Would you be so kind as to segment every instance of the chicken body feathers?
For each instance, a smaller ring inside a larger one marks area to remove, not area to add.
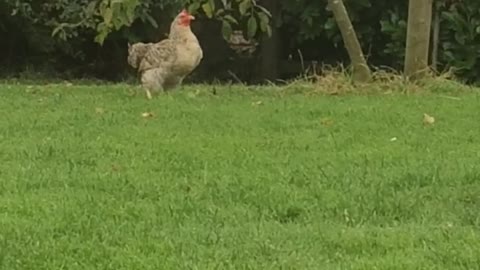
[[[144,54],[139,64],[138,71],[142,73],[148,70],[156,68],[170,69],[175,63],[177,59],[176,49],[176,45],[174,41],[170,39],[165,39],[153,45],[148,47],[148,49]]]
[[[145,43],[139,42],[132,45],[128,43],[128,55],[127,60],[129,65],[136,69],[139,67],[141,61],[144,57],[147,52],[154,43]]]

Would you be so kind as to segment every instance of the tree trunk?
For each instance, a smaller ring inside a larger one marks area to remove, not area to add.
[[[432,15],[432,4],[433,0],[409,0],[408,25],[407,32],[406,47],[404,72],[406,77],[413,80],[419,79],[425,76],[428,72],[428,61]]]
[[[272,34],[270,37],[265,33],[263,34],[260,46],[260,76],[262,80],[274,81],[274,80],[278,79],[279,53],[279,32],[276,26],[276,22],[279,18],[280,14],[280,8],[277,0],[262,0],[262,5],[270,11],[272,15],[272,19],[271,23],[272,29]]]
[[[434,4],[433,27],[432,47],[431,58],[431,62],[432,68],[436,73],[438,70],[438,55],[439,45],[440,23],[440,9],[438,1],[437,0]]]
[[[343,40],[351,61],[353,68],[353,77],[354,81],[362,82],[366,82],[370,80],[372,76],[371,71],[368,66],[363,53],[359,42],[352,24],[347,11],[342,0],[329,0],[328,2],[342,35]]]

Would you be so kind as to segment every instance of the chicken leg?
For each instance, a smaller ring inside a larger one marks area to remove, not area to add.
[[[145,90],[148,99],[152,99],[152,92],[159,92],[163,91],[163,86],[164,82],[162,70],[157,68],[158,69],[153,69],[145,71],[142,75],[141,78],[142,85]]]

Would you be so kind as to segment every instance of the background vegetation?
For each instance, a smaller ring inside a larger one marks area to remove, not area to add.
[[[5,76],[31,76],[37,73],[64,78],[88,77],[109,80],[124,80],[134,73],[126,65],[126,42],[158,40],[163,38],[171,19],[181,7],[187,7],[200,18],[193,27],[206,51],[206,57],[193,79],[197,80],[232,79],[226,70],[230,70],[243,80],[253,81],[266,72],[247,72],[245,67],[251,67],[253,62],[261,60],[263,51],[259,49],[249,56],[235,54],[227,45],[228,34],[237,29],[243,30],[247,38],[254,38],[261,42],[265,32],[278,31],[278,36],[275,40],[279,53],[267,56],[276,58],[270,65],[278,64],[280,70],[276,76],[283,79],[300,73],[310,61],[322,64],[346,63],[348,58],[342,43],[341,35],[331,13],[327,8],[327,0],[316,1],[298,0],[263,1],[241,0],[103,0],[96,1],[74,0],[41,1],[37,0],[1,0],[0,5],[0,56],[1,74]],[[374,67],[386,67],[399,70],[403,64],[405,45],[407,10],[407,1],[367,0],[345,0],[346,5],[369,63]],[[480,2],[475,0],[451,1],[437,1],[436,5],[440,15],[440,30],[438,59],[440,71],[453,67],[457,75],[469,82],[475,82],[480,76]],[[272,18],[262,6],[276,11]]]

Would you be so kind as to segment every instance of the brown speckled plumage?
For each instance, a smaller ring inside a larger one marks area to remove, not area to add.
[[[196,37],[190,29],[190,20],[194,18],[184,10],[175,19],[171,25],[169,36],[168,38],[157,43],[136,43],[129,46],[128,64],[137,69],[141,77],[141,83],[147,94],[147,97],[151,98],[151,92],[155,92],[172,89],[180,85],[185,77],[193,71],[199,64],[204,55]]]
[[[132,45],[128,43],[128,58],[127,60],[129,65],[136,69],[139,67],[141,61],[145,55],[148,50],[154,43],[145,43],[139,42]]]

